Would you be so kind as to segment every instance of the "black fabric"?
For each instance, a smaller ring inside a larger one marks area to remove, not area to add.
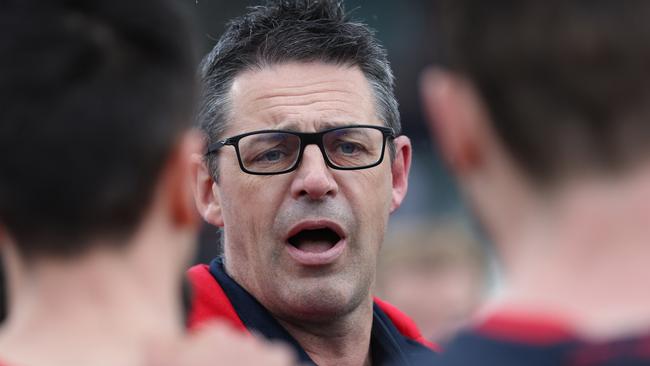
[[[623,339],[600,343],[591,343],[578,340],[567,340],[563,342],[543,345],[537,345],[492,338],[476,331],[468,331],[462,333],[446,346],[441,356],[434,360],[424,355],[420,355],[416,365],[450,366],[558,366],[650,366],[650,336]]]
[[[268,339],[282,341],[290,345],[295,351],[301,364],[310,365],[316,365],[300,345],[273,317],[270,312],[224,271],[223,258],[215,258],[210,265],[210,271],[223,290],[247,329]],[[408,366],[413,365],[413,356],[424,357],[433,359],[436,355],[431,350],[417,342],[406,338],[397,330],[388,317],[375,303],[373,309],[373,320],[370,350],[373,365],[403,365]]]

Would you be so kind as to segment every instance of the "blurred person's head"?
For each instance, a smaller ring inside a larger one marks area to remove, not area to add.
[[[10,317],[19,300],[45,286],[32,286],[28,282],[44,280],[47,270],[80,270],[78,263],[109,257],[145,272],[151,270],[167,273],[148,285],[180,300],[180,275],[192,256],[198,220],[194,211],[188,177],[191,153],[200,150],[201,138],[190,131],[197,88],[195,69],[197,63],[195,47],[188,21],[175,4],[167,1],[16,1],[0,2],[0,52],[5,56],[0,59],[0,223],[2,230],[2,249],[9,281]],[[180,321],[179,302],[175,307]]]
[[[549,214],[558,208],[591,212],[642,213],[615,209],[636,201],[628,194],[642,194],[650,149],[650,112],[647,101],[650,94],[650,72],[647,67],[650,56],[646,46],[650,39],[650,3],[642,0],[625,1],[489,1],[440,1],[441,45],[442,69],[424,75],[423,88],[435,137],[444,155],[486,227],[498,242],[517,241],[514,237],[520,229],[531,229],[529,219],[569,223],[581,215],[570,218]],[[602,210],[605,195],[595,193],[613,192],[619,203]]]
[[[117,250],[125,245],[147,218],[158,216],[179,229],[185,229],[186,201],[182,153],[187,153],[195,90],[195,52],[187,24],[170,2],[146,1],[127,2],[99,1],[11,1],[3,2],[0,17],[2,57],[0,63],[0,163],[0,221],[15,244],[18,256],[29,263],[48,258],[71,259],[85,254],[97,245]]]
[[[197,171],[197,205],[206,221],[223,229],[225,266],[228,273],[275,314],[286,319],[323,319],[348,314],[362,303],[369,304],[376,263],[389,214],[399,207],[406,192],[411,149],[409,139],[400,135],[400,121],[393,89],[394,79],[383,48],[367,26],[350,20],[340,1],[298,1],[270,1],[265,5],[251,8],[248,14],[232,21],[210,54],[204,59],[201,72],[204,86],[199,122],[211,147]],[[309,133],[300,137],[294,133]]]
[[[486,289],[487,261],[486,254],[470,233],[457,222],[445,220],[433,226],[429,223],[417,223],[401,226],[389,231],[380,257],[377,278],[377,292],[379,296],[395,305],[413,318],[424,335],[434,342],[442,344],[466,323],[480,304]]]

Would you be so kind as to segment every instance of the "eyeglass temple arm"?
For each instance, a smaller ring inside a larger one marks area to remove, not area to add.
[[[224,146],[231,143],[229,140],[231,139],[226,139],[224,140],[218,141],[208,145],[206,149],[205,155],[208,155],[214,153],[220,149]]]

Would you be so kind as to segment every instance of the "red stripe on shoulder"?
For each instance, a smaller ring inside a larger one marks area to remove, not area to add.
[[[209,266],[205,264],[201,264],[191,267],[186,273],[189,281],[192,287],[192,303],[188,319],[188,328],[192,330],[207,322],[217,320],[223,320],[238,330],[248,333],[247,329],[237,314],[232,304],[219,284],[209,271]]]
[[[414,340],[436,352],[440,352],[441,348],[436,344],[426,339],[421,333],[414,321],[395,306],[385,301],[375,297],[374,301],[380,308],[390,319],[401,334],[407,338]]]
[[[552,315],[534,314],[526,314],[509,311],[503,311],[489,315],[477,328],[478,332],[490,337],[534,345],[548,345],[572,339],[575,337],[575,333],[567,323]]]

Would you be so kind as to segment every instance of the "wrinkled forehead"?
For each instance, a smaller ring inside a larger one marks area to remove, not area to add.
[[[245,71],[235,78],[230,93],[230,115],[227,131],[227,135],[262,129],[282,129],[307,132],[312,132],[334,127],[356,124],[384,125],[379,119],[374,98],[367,78],[357,66],[334,65],[314,62],[316,63],[289,63],[269,66]]]

